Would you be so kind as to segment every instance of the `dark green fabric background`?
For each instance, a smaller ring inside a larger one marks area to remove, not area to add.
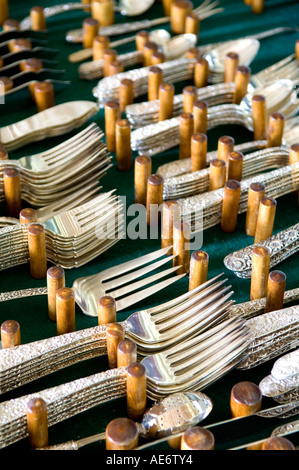
[[[242,0],[222,0],[219,4],[225,8],[224,12],[201,23],[199,45],[237,38],[279,26],[296,26],[299,22],[299,6],[297,0],[266,0],[265,13],[255,16]],[[57,49],[57,68],[66,70],[63,79],[71,80],[71,85],[62,89],[56,96],[56,103],[80,99],[94,100],[91,89],[98,83],[81,81],[78,76],[78,64],[69,64],[67,56],[81,47],[66,43],[65,35],[68,30],[81,27],[85,13],[78,11],[61,14],[48,20],[48,47]],[[224,268],[223,258],[229,253],[253,242],[244,234],[245,214],[238,218],[238,226],[235,234],[223,234],[218,226],[203,232],[203,247],[210,255],[209,278],[224,271],[234,292],[234,298],[237,303],[249,300],[250,280],[240,280]],[[47,318],[47,301],[45,297],[0,303],[0,322],[11,318],[20,322],[22,342],[25,343],[56,335],[56,326]],[[50,444],[81,438],[104,430],[109,420],[125,415],[125,399],[115,400],[74,417],[50,428],[49,432]],[[80,269],[66,272],[66,283],[70,288],[77,277],[93,274],[159,248],[160,240],[133,240],[125,239],[101,256]],[[229,418],[229,397],[232,386],[239,381],[248,380],[257,383],[271,371],[273,361],[249,371],[234,371],[203,391],[213,399],[214,407],[212,412],[202,425]],[[2,396],[1,401],[31,393],[108,369],[106,357],[87,361],[50,375]],[[282,422],[278,420],[252,419],[215,431],[216,449],[220,450],[269,436],[274,426]],[[251,67],[253,74],[294,52],[295,41],[299,38],[299,34],[294,31],[274,37],[262,40],[259,52]],[[17,121],[36,113],[35,108],[24,91],[0,106],[0,127]],[[0,272],[0,292],[45,285],[46,281],[35,281],[30,277],[28,264]],[[119,173],[115,167],[115,159],[113,155],[113,167],[101,183],[105,190],[116,188],[118,194],[126,196],[128,205],[134,201],[133,181],[133,170],[127,173]],[[278,199],[275,233],[298,222],[298,199],[294,194]],[[188,278],[185,277],[174,285],[118,315],[119,322],[138,309],[146,308],[173,298],[188,289]],[[253,140],[252,134],[239,126],[222,126],[208,133],[209,150],[216,150],[218,137],[222,135],[232,135],[237,143]],[[278,267],[287,274],[287,289],[299,287],[298,253]],[[37,143],[11,153],[10,158],[17,158],[49,148],[69,137],[69,135]],[[26,0],[10,0],[10,16],[20,20],[29,15],[29,9],[36,4]],[[153,157],[153,173],[162,164],[178,158],[178,148]],[[81,329],[96,325],[96,318],[86,317],[78,308],[76,312],[76,328]],[[162,17],[162,3],[156,3],[142,18]],[[28,450],[28,443],[25,439],[11,446],[7,450]],[[103,443],[84,447],[83,451],[104,450]],[[104,130],[104,115],[102,109],[94,119]],[[54,0],[41,0],[37,3],[44,7],[60,3]],[[119,53],[134,49],[134,43],[119,49]],[[264,399],[263,408],[277,404],[269,399]],[[175,84],[176,94],[181,92],[186,83]],[[116,15],[116,22],[125,22],[126,18]],[[5,215],[5,205],[0,206],[0,214]],[[152,449],[168,449],[166,444]],[[201,2],[196,0],[193,5],[198,6]],[[296,434],[290,438],[295,442]]]

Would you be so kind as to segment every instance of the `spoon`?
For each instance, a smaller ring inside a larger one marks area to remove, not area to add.
[[[169,32],[164,29],[158,29],[151,32],[149,36],[149,40],[155,42],[159,46],[165,44],[171,37]],[[75,52],[69,55],[68,60],[73,63],[81,62],[92,57],[93,53],[93,48],[87,48]],[[126,38],[122,39],[112,42],[109,47],[113,48],[132,42],[136,39],[136,35]]]
[[[118,12],[122,15],[131,17],[141,15],[147,11],[154,3],[155,0],[120,0],[117,6],[114,6],[114,11]],[[47,7],[43,11],[45,19],[52,17],[58,14],[73,10],[80,10],[92,7],[90,4],[85,4],[81,2],[75,3],[68,3]],[[21,21],[20,26],[21,30],[31,30],[31,20],[30,16],[25,18]]]
[[[136,423],[138,427],[140,436],[144,438],[154,438],[158,439],[182,432],[191,426],[194,426],[209,415],[213,407],[212,402],[208,396],[200,392],[183,392],[170,395],[158,401],[144,413],[141,423]],[[43,448],[39,450],[77,450],[82,447],[97,441],[104,440],[106,436],[105,432],[75,441],[70,441],[56,445]]]

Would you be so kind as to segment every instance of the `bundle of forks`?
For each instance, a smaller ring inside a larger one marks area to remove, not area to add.
[[[102,139],[104,135],[100,128],[93,123],[83,130],[63,143],[48,150],[35,155],[25,156],[17,160],[6,160],[0,161],[0,201],[5,199],[3,180],[3,171],[7,168],[15,168],[20,171],[21,185],[21,191],[22,199],[35,207],[48,205],[74,194],[86,186],[98,183],[101,177],[105,175],[108,170],[111,166],[111,157]]]
[[[88,202],[67,211],[61,210],[51,217],[41,223],[45,228],[47,257],[48,261],[68,269],[81,266],[98,256],[119,241],[123,234],[123,216],[121,212],[121,204],[112,191],[94,196]],[[15,224],[0,229],[0,269],[2,270],[22,264],[28,263],[30,259],[29,252],[27,228],[29,224]]]
[[[192,297],[199,294],[198,290],[147,312],[154,317],[158,315],[155,325],[161,335],[164,326],[169,339],[174,332],[173,342],[164,349],[160,349],[159,339],[155,349],[155,342],[149,341],[149,353],[141,352],[145,356],[141,361],[146,371],[148,397],[154,400],[178,391],[201,390],[222,377],[235,367],[251,368],[298,346],[298,329],[299,311],[298,306],[260,315],[247,321],[238,316],[228,318],[231,302],[227,300],[227,294],[219,295],[223,288],[218,286],[212,296],[210,288],[202,288],[199,303],[192,302]],[[2,448],[27,436],[26,415],[26,407],[29,399],[33,396],[43,398],[47,404],[49,426],[96,406],[126,395],[126,368],[119,368],[105,371],[29,395],[3,402],[0,406],[1,415],[0,434]],[[58,361],[57,367],[63,367],[88,357],[105,353],[102,327],[95,328],[13,348],[2,351],[1,372],[3,386],[18,386],[31,375],[31,379],[55,370],[54,362]],[[136,329],[136,323],[129,321],[126,333],[133,339],[140,338],[144,346],[148,345]],[[186,322],[195,324],[199,319],[202,327],[192,329],[179,339],[177,335],[178,329],[182,330]],[[204,320],[213,311],[212,321]],[[218,306],[214,306],[214,297],[218,295]],[[166,323],[159,328],[160,319],[165,319]],[[196,318],[193,322],[195,304],[197,309]],[[144,312],[138,312],[134,315],[140,315]],[[55,361],[51,360],[55,354]]]

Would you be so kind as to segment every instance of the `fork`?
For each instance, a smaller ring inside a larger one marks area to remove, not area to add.
[[[265,298],[238,304],[222,299],[224,310],[217,320],[217,315],[209,320],[213,299],[217,300],[222,291],[226,299],[231,293],[225,293],[219,281],[221,274],[195,289],[157,307],[151,308],[137,312],[120,324],[124,329],[126,336],[137,342],[137,348],[140,358],[166,348],[161,346],[159,339],[161,325],[166,325],[169,320],[171,321],[173,312],[176,312],[175,319],[180,318],[182,322],[187,312],[190,318],[194,309],[200,308],[193,322],[193,333],[196,326],[197,331],[203,332],[205,328],[210,327],[216,322],[235,317],[246,320],[263,313],[265,304]],[[0,353],[2,367],[0,375],[1,381],[1,394],[22,384],[32,381],[41,376],[89,358],[107,354],[105,337],[106,331],[106,325],[94,327],[60,336],[42,340],[29,344],[21,345],[13,349],[3,349]],[[22,291],[5,293],[0,295],[0,301],[4,301],[22,297],[47,294],[47,288],[35,288]],[[285,293],[284,304],[298,299],[298,288]],[[172,324],[168,332],[168,346],[172,345],[170,339],[172,335],[172,343],[178,340],[175,336],[178,327]],[[142,321],[143,332],[139,329],[134,333],[139,317]],[[182,330],[181,338],[186,337],[185,333],[190,323],[190,319]],[[146,335],[149,341],[147,345],[145,342]],[[142,337],[138,341],[138,336],[142,333]],[[215,294],[210,294],[213,289]],[[209,323],[204,323],[207,318]],[[199,324],[195,326],[198,319]],[[55,361],[52,360],[55,354]],[[213,312],[217,312],[217,307]],[[218,309],[218,314],[222,311]]]
[[[121,236],[122,214],[119,214],[121,206],[116,197],[112,195],[113,191],[106,193],[100,194],[84,204],[68,211],[62,212],[44,222],[46,237],[47,256],[48,260],[65,268],[71,268],[81,266],[101,253],[117,242]],[[0,269],[5,269],[19,264],[28,262],[29,256],[27,230],[27,224],[3,228],[0,232]],[[102,229],[106,227],[106,233]]]
[[[229,309],[233,302],[228,300],[232,293],[229,286],[224,286],[225,280],[220,281],[220,275],[193,290],[159,306],[136,312],[120,324],[123,328],[126,336],[132,339],[136,343],[139,355],[144,356],[163,350],[183,340],[198,334],[225,320],[228,316]],[[3,393],[23,383],[27,383],[39,377],[90,357],[106,355],[106,325],[102,325],[61,336],[38,341],[12,349],[6,349],[0,350],[1,363],[3,366],[0,373],[1,383],[0,389]],[[156,292],[165,286],[165,282],[154,287]]]
[[[174,347],[144,358],[140,363],[145,366],[147,396],[154,400],[169,395],[171,391],[190,390],[199,391],[216,381],[236,367],[247,354],[247,349],[250,344],[260,340],[260,333],[256,333],[256,326],[262,331],[265,327],[268,336],[280,335],[277,345],[277,355],[281,351],[280,346],[284,343],[284,350],[292,347],[288,342],[288,332],[286,327],[286,334],[282,335],[282,324],[298,323],[299,307],[291,308],[260,315],[256,324],[252,320],[245,322],[238,318],[226,320],[202,333],[190,340],[179,343]],[[103,372],[39,392],[38,396],[47,402],[48,418],[48,425],[50,426],[83,411],[126,395],[126,367]],[[2,435],[1,446],[6,446],[27,435],[26,418],[26,407],[28,402],[33,395],[27,395],[22,397],[4,402],[0,405],[1,419],[0,431]],[[260,347],[260,355],[265,363],[268,359],[266,352],[271,345],[266,341],[264,347]]]

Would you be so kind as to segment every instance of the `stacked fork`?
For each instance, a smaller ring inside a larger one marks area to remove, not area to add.
[[[112,192],[100,194],[84,204],[68,211],[58,213],[43,223],[46,233],[47,260],[68,269],[81,266],[98,256],[116,243],[122,237],[122,221],[121,206],[117,198]],[[29,262],[29,255],[27,229],[28,223],[0,229],[0,270]]]
[[[144,358],[141,362],[145,367],[147,396],[154,400],[181,391],[199,391],[218,380],[231,370],[237,367],[243,359],[250,356],[250,346],[258,343],[259,357],[260,363],[268,360],[295,346],[289,339],[291,330],[291,336],[298,329],[299,311],[298,307],[291,308],[265,314],[246,322],[238,318],[226,320],[200,334],[192,339],[180,342],[176,345],[164,351]],[[126,395],[126,367],[103,372],[39,392],[38,396],[47,402],[48,420],[49,426],[96,406]],[[1,418],[0,431],[1,448],[27,436],[26,415],[26,406],[31,397],[37,397],[37,393],[4,402],[0,405]],[[271,343],[275,337],[275,348]]]
[[[35,155],[23,157],[18,160],[6,160],[0,161],[0,178],[5,168],[11,167],[16,168],[20,171],[21,181],[21,191],[22,199],[34,206],[44,206],[71,195],[88,185],[96,184],[111,166],[111,158],[102,139],[104,134],[96,124],[91,124],[85,129],[73,137],[61,144],[47,151]],[[4,200],[3,178],[1,178],[0,189],[0,200]]]
[[[0,128],[0,140],[8,152],[19,148],[33,142],[42,140],[46,138],[63,135],[81,126],[98,112],[98,108],[96,104],[90,101],[70,101],[52,107],[13,124]]]
[[[203,285],[174,299],[159,306],[137,312],[120,324],[124,329],[126,336],[134,341],[137,345],[138,353],[144,356],[164,350],[181,342],[185,339],[195,336],[224,321],[228,316],[229,309],[233,302],[228,300],[232,294],[230,287],[224,286],[225,280],[219,281],[220,275]],[[27,344],[11,349],[4,349],[0,351],[1,362],[0,381],[0,389],[2,393],[33,380],[41,376],[88,358],[106,354],[106,324],[79,331]],[[165,282],[163,285],[155,286],[155,292],[165,286]],[[175,282],[176,278],[172,278],[170,283]],[[128,280],[123,276],[123,282]]]

